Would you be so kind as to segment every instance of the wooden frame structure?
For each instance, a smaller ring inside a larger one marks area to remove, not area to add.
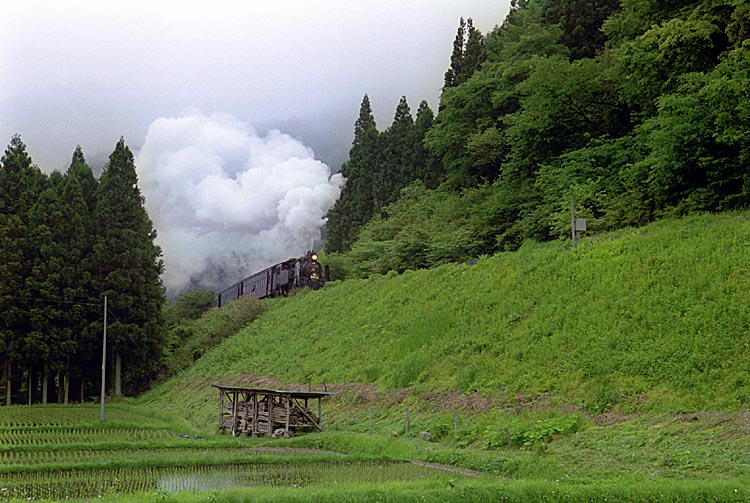
[[[220,433],[229,430],[233,436],[246,435],[244,436],[272,435],[281,428],[286,436],[301,431],[322,431],[322,398],[336,394],[331,392],[303,391],[288,391],[220,385],[212,385],[219,390],[219,409],[218,424]],[[317,416],[309,410],[309,400],[317,399]]]

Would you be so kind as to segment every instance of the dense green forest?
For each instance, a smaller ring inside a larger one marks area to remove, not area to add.
[[[107,315],[108,353],[113,355],[107,367],[113,370],[110,389],[116,394],[137,392],[143,389],[158,368],[164,337],[162,314],[164,292],[159,276],[162,271],[161,252],[154,242],[156,233],[144,207],[144,201],[137,184],[133,155],[121,138],[97,181],[86,162],[81,147],[76,148],[68,172],[47,175],[34,165],[20,137],[14,135],[0,162],[0,341],[0,361],[3,365],[5,403],[81,400],[96,394],[101,376],[105,296],[108,304]]]
[[[392,125],[382,132],[377,131],[367,95],[362,102],[349,159],[342,168],[348,183],[330,215],[326,247],[333,270],[343,277],[428,267],[519,247],[527,239],[542,241],[569,236],[571,201],[578,216],[587,218],[589,232],[604,231],[698,211],[722,211],[746,206],[750,199],[750,4],[740,0],[658,2],[651,0],[514,0],[506,21],[484,37],[468,19],[459,25],[436,117],[424,103],[413,122],[404,98],[398,106]]]

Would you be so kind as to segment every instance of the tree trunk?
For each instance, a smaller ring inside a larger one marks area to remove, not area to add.
[[[64,379],[63,392],[63,403],[67,405],[69,403],[70,381],[69,374],[66,372],[63,378]]]
[[[121,376],[122,366],[121,357],[118,352],[115,357],[115,391],[114,389],[115,396],[119,397],[122,396],[121,389]]]
[[[45,366],[42,372],[42,404],[46,405],[48,402],[48,380],[47,369]]]
[[[64,390],[63,381],[64,377],[62,372],[58,371],[55,378],[56,388],[56,403],[63,403],[63,396]]]
[[[6,405],[10,406],[12,401],[11,399],[12,383],[11,374],[11,370],[12,366],[10,361],[6,361]]]
[[[32,400],[33,380],[33,375],[31,367],[29,367],[28,370],[28,405],[32,405]]]

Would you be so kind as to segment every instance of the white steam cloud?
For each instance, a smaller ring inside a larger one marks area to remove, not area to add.
[[[192,114],[184,117],[156,119],[150,126],[136,161],[140,185],[146,199],[147,210],[158,232],[157,243],[163,248],[165,267],[164,281],[169,293],[176,293],[195,283],[211,287],[225,286],[261,268],[291,257],[302,255],[320,235],[326,214],[339,197],[344,181],[340,174],[331,175],[329,167],[314,158],[313,151],[293,138],[274,129],[262,138],[249,126],[226,114],[203,115]]]

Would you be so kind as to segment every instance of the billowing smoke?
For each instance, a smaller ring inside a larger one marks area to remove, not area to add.
[[[147,210],[158,232],[157,243],[163,248],[165,267],[164,281],[169,293],[177,293],[194,283],[213,288],[225,286],[259,269],[288,258],[302,255],[320,236],[326,213],[336,202],[344,182],[340,174],[331,175],[329,167],[314,158],[313,151],[293,138],[274,129],[263,138],[249,126],[226,114],[203,115],[193,114],[176,118],[158,118],[150,125],[143,145],[136,159],[140,185],[146,199]]]

